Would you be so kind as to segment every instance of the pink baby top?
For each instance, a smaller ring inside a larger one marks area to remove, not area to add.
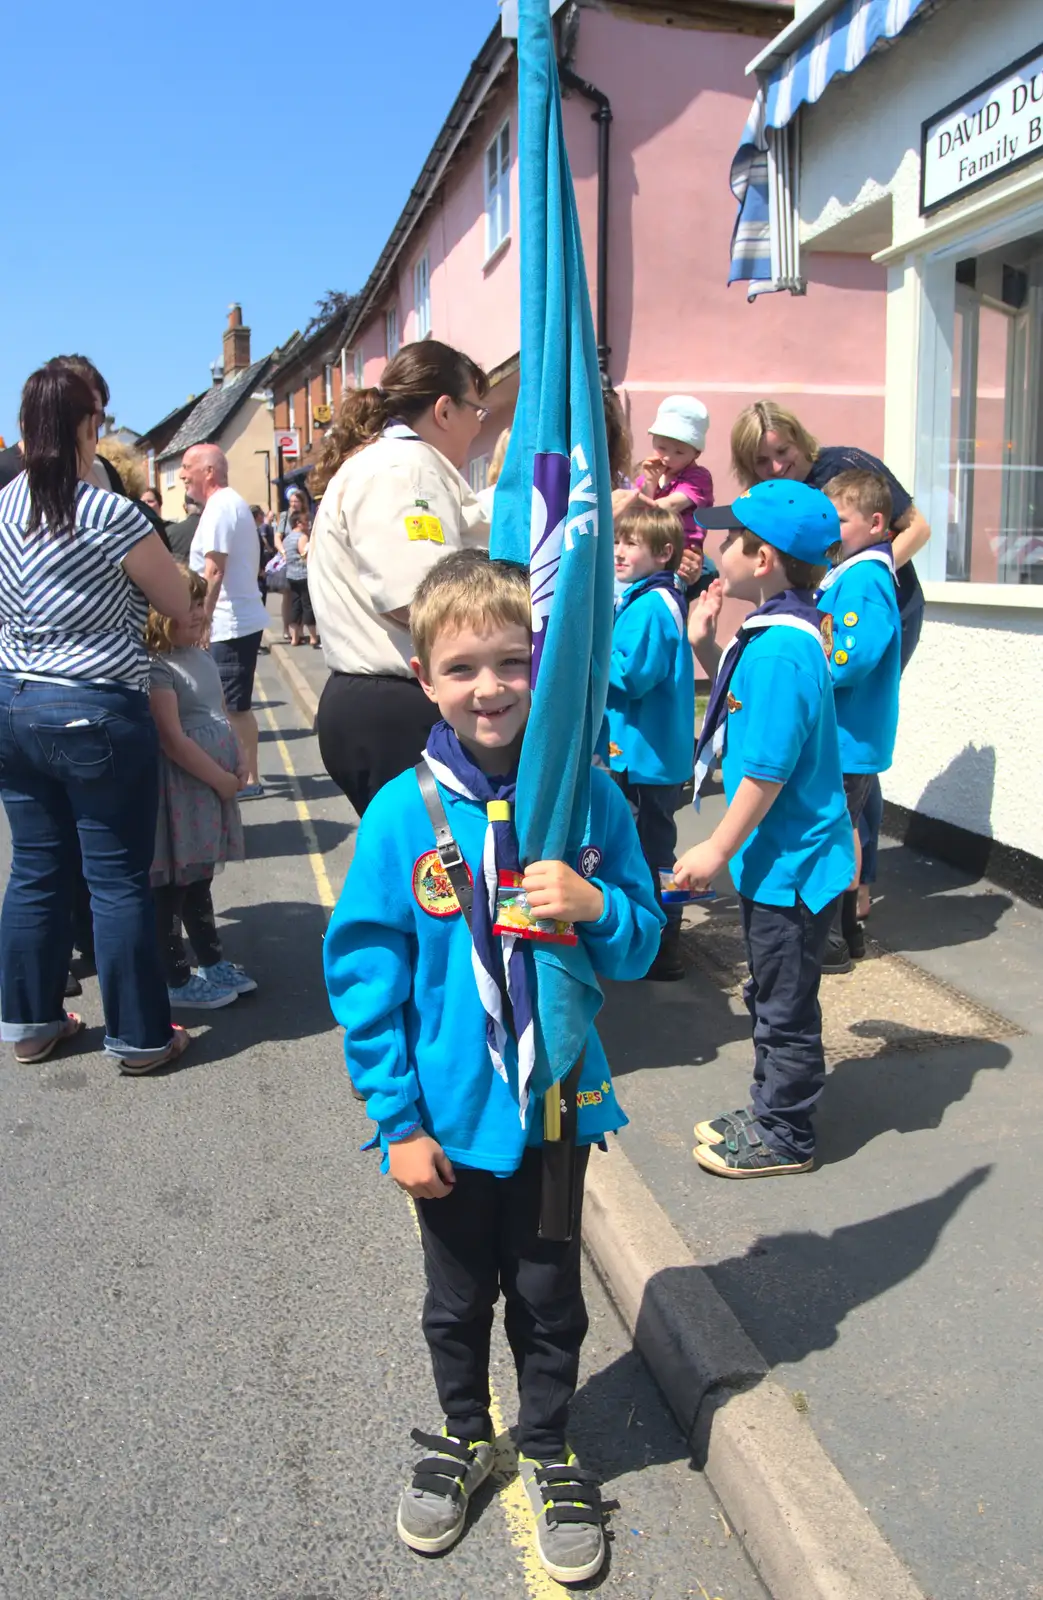
[[[712,477],[708,470],[694,461],[662,486],[652,485],[652,498],[658,500],[675,493],[684,494],[690,503],[690,507],[679,513],[687,546],[701,546],[705,538],[705,531],[698,524],[694,511],[697,507],[714,505],[714,495]],[[648,479],[642,474],[634,482],[636,487],[645,492]]]

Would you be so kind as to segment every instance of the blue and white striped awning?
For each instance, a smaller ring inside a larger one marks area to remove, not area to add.
[[[729,281],[771,282],[778,275],[773,269],[772,234],[774,210],[769,162],[769,133],[787,128],[803,104],[815,104],[835,77],[855,71],[874,49],[899,35],[919,11],[931,8],[935,0],[845,0],[780,64],[768,72],[763,80],[731,168],[730,183],[739,207],[732,243]],[[784,274],[777,287],[793,287]]]

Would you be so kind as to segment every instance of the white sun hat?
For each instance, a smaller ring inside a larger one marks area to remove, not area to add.
[[[692,396],[674,395],[661,401],[656,417],[648,431],[650,435],[658,435],[682,442],[700,451],[704,450],[706,437],[710,421],[709,412],[702,402]]]

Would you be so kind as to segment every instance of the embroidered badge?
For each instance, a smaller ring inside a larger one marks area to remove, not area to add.
[[[413,869],[412,886],[414,897],[423,910],[434,917],[443,918],[456,914],[461,910],[460,905],[447,873],[443,867],[437,851],[432,850],[425,853],[417,859]],[[469,868],[468,877],[473,881]]]
[[[441,522],[437,517],[430,515],[417,515],[404,518],[408,538],[411,542],[420,541],[426,541],[438,544],[444,544],[445,540]]]
[[[854,647],[856,641],[853,635],[847,635],[844,641],[845,647],[849,650]]]
[[[844,627],[851,628],[856,626],[859,620],[858,614],[852,611],[845,614],[843,618]]]
[[[742,702],[737,699],[729,689],[727,697],[727,704],[729,713],[733,713],[742,709]]]
[[[603,858],[601,850],[596,846],[588,845],[580,853],[578,866],[580,873],[584,878],[592,878],[601,864]]]
[[[844,649],[839,649],[834,652],[833,659],[837,665],[844,665],[848,659],[848,654]]]
[[[827,659],[832,658],[834,639],[832,614],[824,613],[820,622],[820,630],[823,646]]]
[[[618,758],[622,756],[623,752],[621,747],[617,744],[610,741],[608,747],[608,751],[610,758]]]
[[[582,1091],[577,1094],[577,1105],[581,1107],[596,1106],[601,1104],[604,1098],[601,1090],[592,1090],[590,1091]]]

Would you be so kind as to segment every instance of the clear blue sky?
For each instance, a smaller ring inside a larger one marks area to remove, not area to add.
[[[176,6],[147,3],[107,12],[62,0],[8,7],[3,26],[4,89],[0,99],[0,151],[3,157],[3,219],[0,225],[0,434],[14,442],[20,387],[33,367],[54,354],[80,351],[90,356],[109,381],[117,420],[142,432],[184,398],[207,387],[231,301],[241,301],[256,358],[308,322],[315,301],[328,289],[357,290],[367,278],[475,55],[498,18],[496,0],[338,0],[333,6],[277,5],[270,0],[184,0]]]

